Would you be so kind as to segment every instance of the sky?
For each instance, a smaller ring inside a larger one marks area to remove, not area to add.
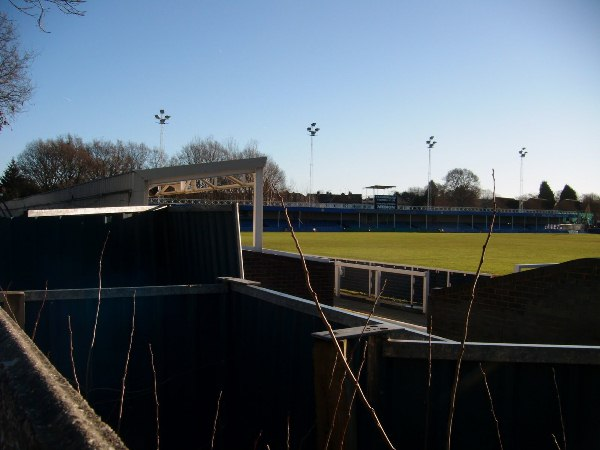
[[[320,129],[312,144],[312,191],[371,193],[363,188],[376,184],[395,186],[398,191],[427,186],[429,151],[425,142],[433,134],[437,143],[431,151],[431,179],[439,184],[453,168],[467,168],[479,176],[482,188],[491,191],[495,184],[497,196],[518,197],[522,173],[524,194],[536,195],[543,180],[556,192],[568,184],[579,194],[600,192],[600,0],[322,0],[179,0],[175,2],[152,0],[87,0],[83,17],[67,16],[54,9],[43,18],[47,33],[40,31],[35,20],[17,11],[4,1],[0,7],[16,24],[23,49],[37,54],[29,72],[36,90],[25,111],[0,132],[0,171],[33,141],[71,134],[88,141],[95,139],[133,141],[159,147],[161,129],[154,117],[161,108],[172,117],[164,129],[164,148],[170,157],[195,138],[211,137],[223,142],[233,139],[242,147],[251,141],[286,173],[289,187],[305,194],[310,185],[311,141],[306,128],[314,121]],[[517,152],[525,146],[527,153],[523,160]]]

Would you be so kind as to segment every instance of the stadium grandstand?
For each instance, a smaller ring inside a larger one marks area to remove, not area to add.
[[[284,192],[285,206],[280,201],[265,201],[263,207],[263,231],[285,231],[289,228],[285,214],[286,208],[294,230],[314,232],[362,232],[366,231],[407,232],[487,232],[495,214],[494,231],[514,233],[552,233],[585,231],[592,222],[592,215],[581,211],[580,202],[564,202],[551,209],[541,199],[530,199],[520,204],[518,200],[509,198],[481,199],[479,207],[417,206],[403,204],[397,195],[380,195],[381,190],[387,191],[395,186],[374,185],[364,188],[371,191],[373,195],[318,193],[310,196],[297,193]],[[241,231],[253,231],[253,211],[252,200],[233,195],[227,199],[228,192],[212,193],[202,198],[192,198],[188,195],[154,195],[149,198],[150,204],[225,204],[238,203]]]
[[[289,229],[285,212],[286,207],[293,227],[297,231],[310,231],[331,232],[340,231],[353,232],[369,231],[424,232],[485,232],[489,229],[494,213],[493,207],[472,208],[409,206],[399,205],[392,209],[386,208],[378,208],[373,199],[360,203],[354,198],[355,203],[318,202],[311,205],[307,202],[285,202],[285,209],[280,202],[265,202],[263,209],[263,231],[285,231]],[[518,233],[523,232],[537,233],[542,232],[566,232],[581,231],[585,228],[581,223],[586,215],[576,211],[509,209],[497,209],[494,230],[498,232]],[[171,204],[175,203],[194,204],[229,204],[234,200],[217,200],[150,197],[150,204]],[[252,231],[253,207],[250,201],[236,200],[239,205],[240,226],[242,231]]]
[[[372,204],[356,205],[343,205],[319,204],[312,207],[304,205],[287,205],[288,213],[295,229],[299,231],[424,231],[447,232],[484,232],[488,230],[493,216],[493,209],[486,208],[414,207],[401,206],[396,209],[376,210]],[[578,213],[550,210],[500,210],[496,212],[495,232],[552,232],[563,231],[564,224],[572,224],[578,220]],[[265,205],[264,210],[263,223],[265,231],[285,231],[288,227],[282,206]],[[243,231],[250,231],[252,214],[250,205],[240,205],[240,223]]]

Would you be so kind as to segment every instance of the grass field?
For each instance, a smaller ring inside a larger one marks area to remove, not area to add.
[[[476,271],[487,234],[453,233],[387,233],[383,232],[329,233],[316,233],[305,232],[297,234],[304,254],[423,266],[465,271]],[[564,262],[569,260],[588,257],[600,257],[600,235],[588,234],[516,234],[500,233],[491,235],[482,272],[494,274],[504,274],[513,272],[515,264]],[[263,235],[263,247],[269,249],[297,252],[290,234],[285,232],[268,232]],[[246,232],[242,234],[242,245],[252,245],[252,233]]]

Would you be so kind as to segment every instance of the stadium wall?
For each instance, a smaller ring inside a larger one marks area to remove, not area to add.
[[[600,345],[600,295],[600,257],[577,260],[489,279],[479,279],[469,324],[468,341],[576,345]],[[462,340],[467,307],[471,296],[471,285],[432,290],[430,301],[429,327],[433,324],[433,334],[456,340]]]
[[[306,299],[312,300],[311,295],[307,288],[303,268],[299,256],[287,254],[286,255],[268,252],[257,252],[246,249],[243,250],[244,274],[246,279],[260,282],[262,287]],[[306,261],[310,276],[311,286],[318,296],[321,303],[333,306],[334,290],[334,278],[335,274],[333,261],[325,258],[307,257]]]

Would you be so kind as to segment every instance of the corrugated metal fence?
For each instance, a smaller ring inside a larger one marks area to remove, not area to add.
[[[23,229],[7,229],[20,239],[10,243],[18,265],[2,262],[2,280],[30,290],[41,285],[89,288],[75,292],[66,290],[27,292],[25,329],[48,358],[74,384],[74,365],[82,392],[105,421],[117,429],[120,398],[129,341],[134,326],[120,434],[130,449],[155,448],[157,423],[153,376],[157,377],[161,449],[210,448],[214,436],[214,449],[254,448],[288,448],[299,449],[320,448],[332,422],[328,405],[335,404],[339,382],[332,378],[336,359],[321,350],[331,344],[312,302],[265,289],[239,279],[219,282],[216,278],[237,270],[236,252],[221,246],[224,241],[209,241],[223,229],[211,229],[214,219],[187,218],[168,211],[153,213],[149,223],[126,230],[129,219],[113,219],[110,238],[116,247],[106,247],[103,271],[104,286],[116,286],[131,280],[149,281],[118,290],[103,290],[99,310],[97,294],[99,252],[107,235],[104,220],[51,220],[43,237],[32,234],[42,222],[24,225]],[[597,425],[600,420],[600,347],[495,344],[468,344],[459,387],[453,437],[454,449],[498,448],[498,437],[480,365],[485,372],[505,449],[556,448],[553,435],[563,448],[561,418],[569,450],[598,448]],[[362,337],[365,318],[328,307],[324,308],[355,370],[360,366],[363,343],[368,342],[367,360],[359,379],[396,448],[443,448],[458,343],[423,334],[379,321]],[[346,448],[386,449],[367,409],[357,399],[345,441]],[[182,286],[146,287],[156,281],[184,280]],[[51,245],[54,236],[63,244],[69,232],[75,233],[71,245]],[[343,404],[348,404],[352,389],[346,387]],[[98,310],[95,346],[90,347]],[[152,344],[155,364],[153,373],[149,348]],[[52,254],[42,253],[28,238]],[[155,279],[143,273],[146,268]],[[139,250],[143,256],[130,254]]]
[[[89,350],[97,303],[94,290],[79,291],[80,300],[71,291],[48,292],[42,312],[43,292],[27,293],[26,331],[31,335],[39,314],[35,342],[65,377],[74,382],[69,340],[74,342],[73,360],[83,394],[106,422],[117,428],[121,387],[133,317],[133,302],[135,297],[135,328],[127,378],[120,435],[130,448],[148,448],[154,446],[156,417],[153,390],[153,376],[148,345],[152,343],[160,404],[161,448],[209,448],[218,400],[220,396],[215,449],[266,447],[285,449],[289,438],[290,448],[323,448],[319,436],[326,435],[332,421],[323,404],[336,401],[338,381],[315,345],[328,340],[312,302],[249,285],[242,280],[226,283],[214,285],[108,290],[101,304],[94,349]],[[458,395],[453,437],[454,448],[471,449],[497,446],[497,432],[479,362],[486,374],[505,449],[534,448],[553,448],[552,434],[562,439],[561,412],[570,449],[593,448],[598,443],[595,425],[600,418],[596,406],[600,400],[600,347],[487,344],[470,343],[467,348]],[[396,448],[443,448],[450,394],[459,343],[432,336],[431,347],[427,335],[374,320],[368,337],[360,339],[365,319],[333,308],[325,308],[355,369],[360,365],[363,343],[368,342],[367,360],[361,376],[363,387]],[[357,399],[344,448],[386,448],[366,408]]]
[[[164,207],[159,210],[135,214],[113,214],[76,216],[0,219],[0,244],[3,256],[0,260],[0,287],[9,290],[40,289],[88,288],[99,285],[99,263],[102,255],[102,285],[106,287],[213,283],[218,276],[241,276],[239,230],[233,207],[203,209],[199,207]]]

